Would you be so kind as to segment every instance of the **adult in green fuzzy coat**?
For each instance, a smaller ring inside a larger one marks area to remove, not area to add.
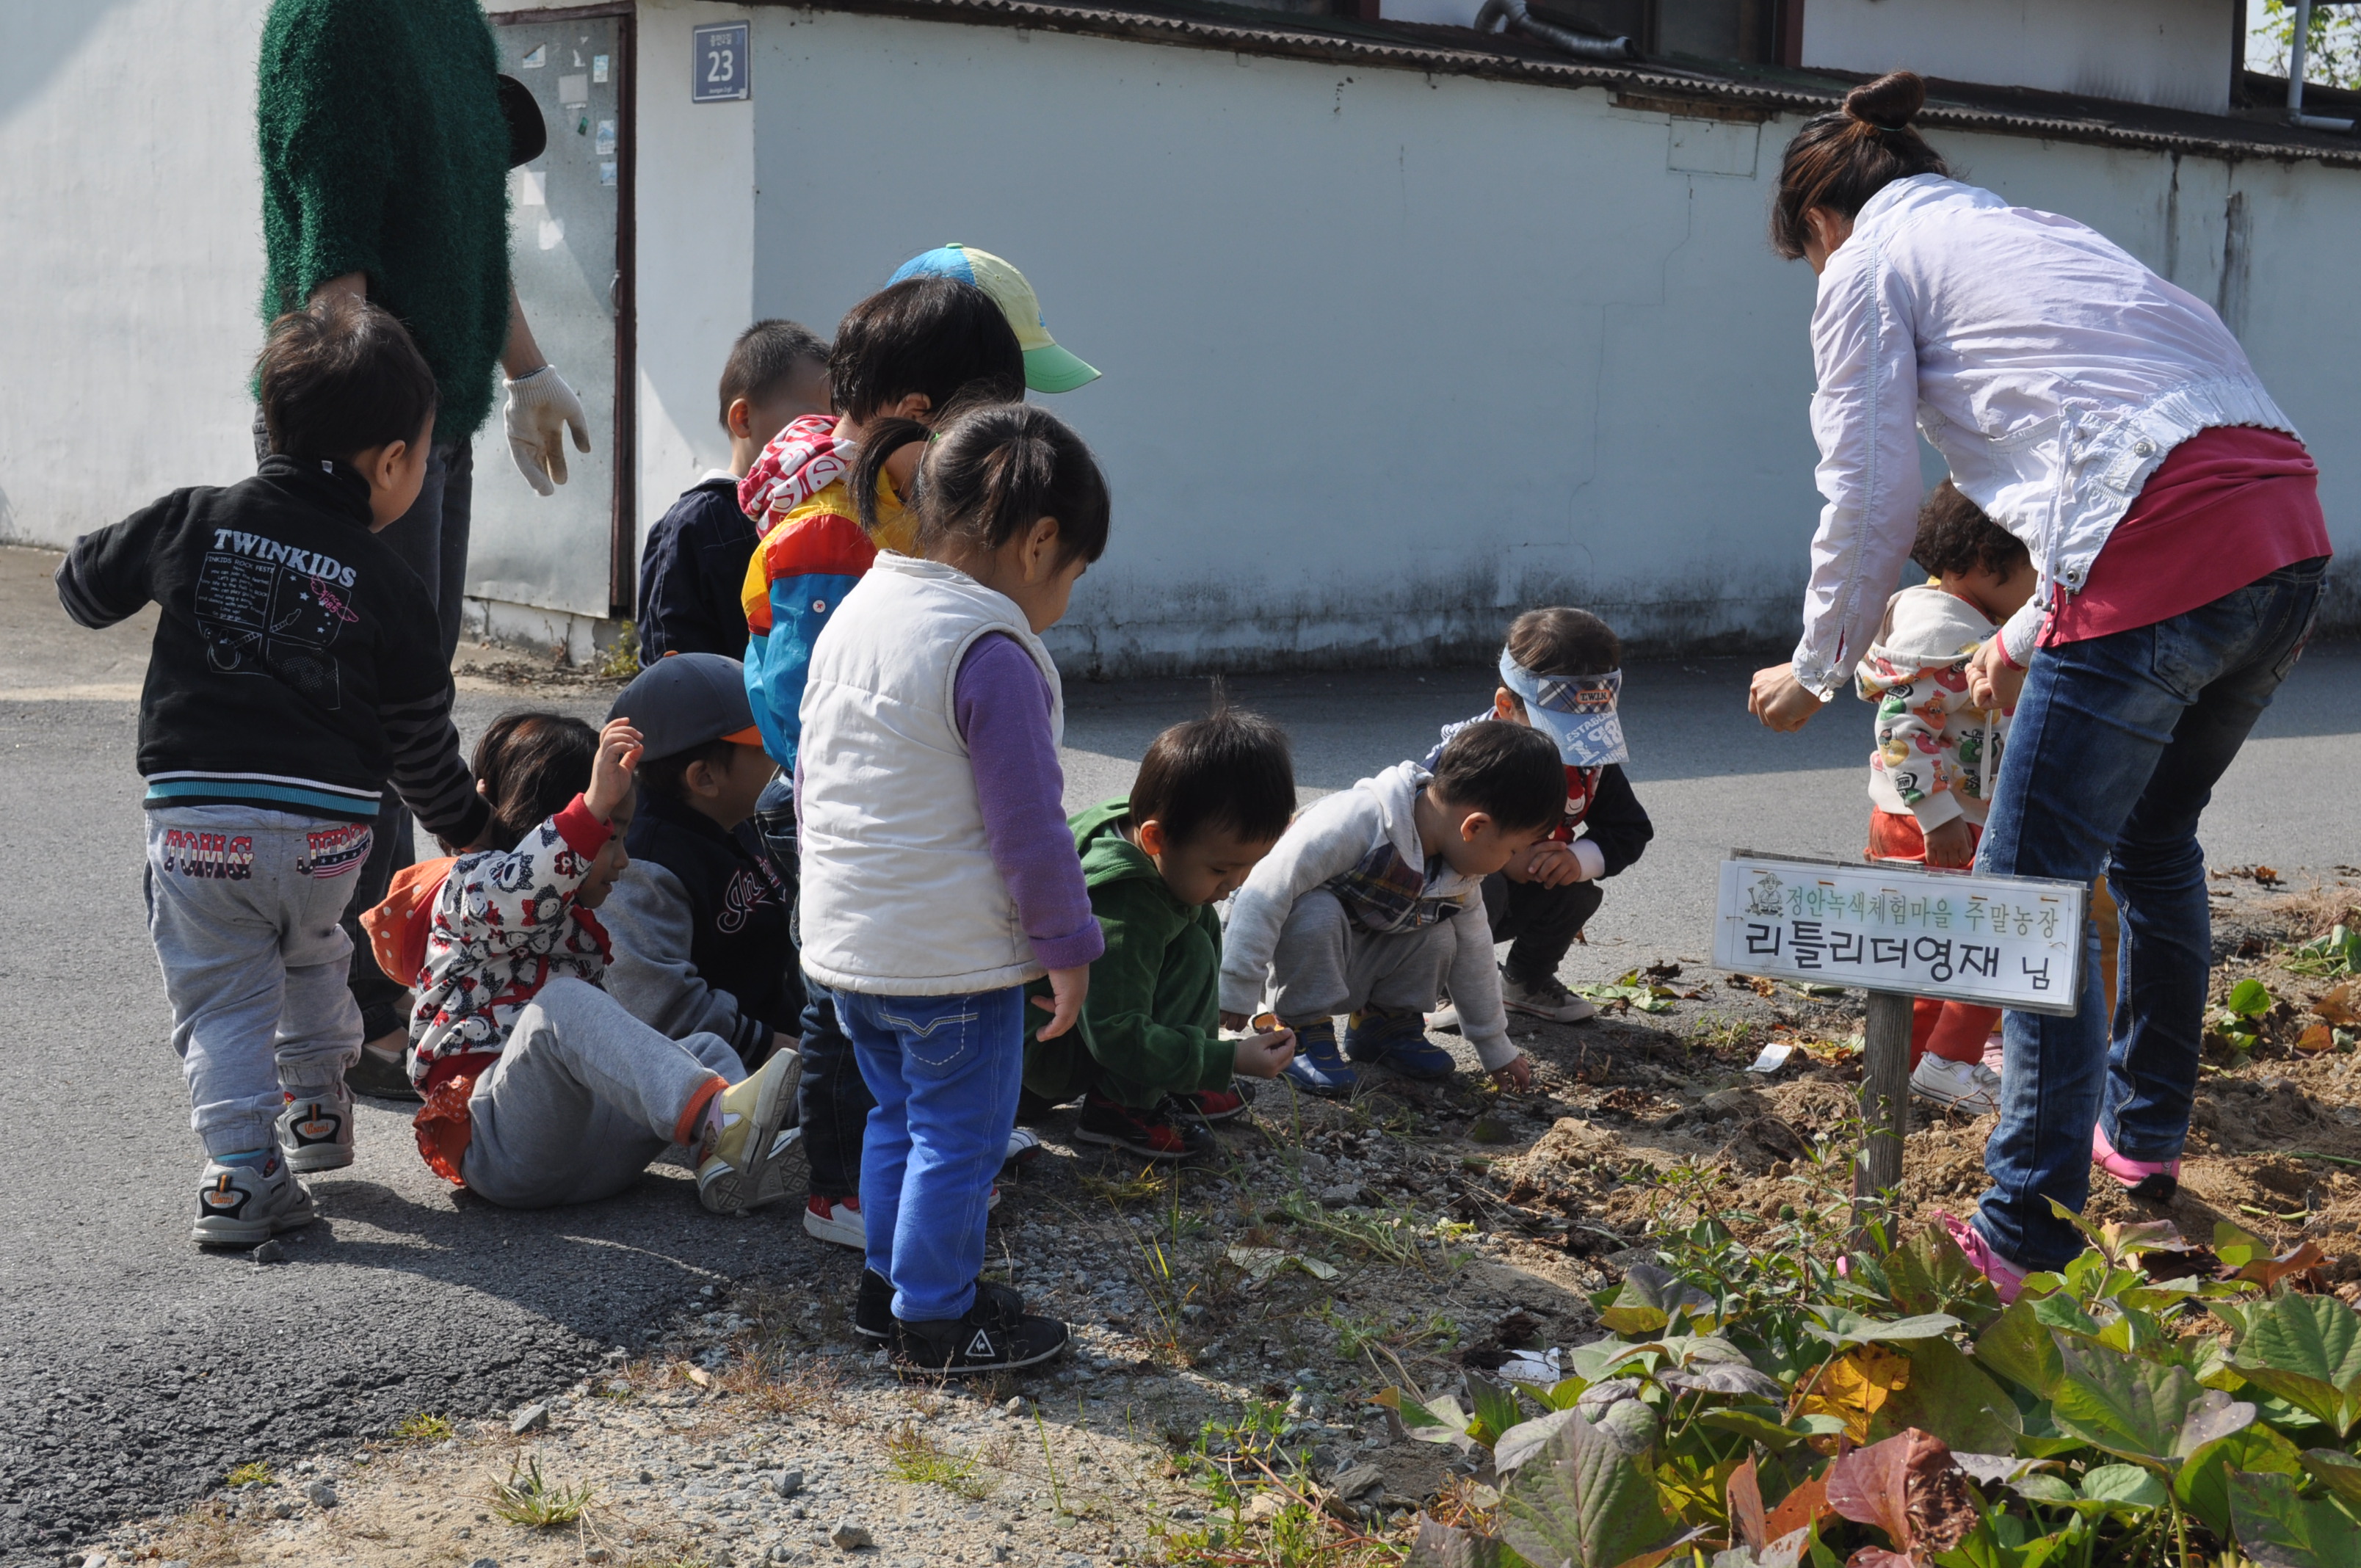
[[[1211,717],[1168,729],[1150,745],[1129,795],[1070,818],[1105,951],[1093,965],[1080,1028],[1027,1044],[1024,1087],[1036,1108],[1082,1097],[1076,1137],[1156,1159],[1184,1160],[1213,1146],[1204,1124],[1237,1115],[1247,1102],[1232,1086],[1235,1076],[1275,1077],[1294,1055],[1290,1030],[1258,1031],[1233,1040],[1220,1034],[1218,991],[1222,932],[1214,905],[1236,889],[1285,830],[1296,796],[1284,732],[1261,717],[1224,707]]]
[[[476,0],[275,0],[264,23],[258,68],[258,120],[267,264],[262,306],[266,320],[342,292],[368,297],[403,322],[437,380],[439,397],[428,470],[418,503],[379,536],[421,578],[436,606],[443,658],[453,656],[459,630],[472,495],[472,438],[491,411],[496,367],[507,375],[506,426],[517,465],[543,495],[566,479],[563,437],[569,426],[577,449],[589,451],[587,420],[577,398],[538,350],[510,281],[507,170],[539,155],[545,135],[529,93],[499,76],[493,34]],[[378,972],[357,936],[353,984],[375,1052],[365,1052],[354,1085],[377,1093],[408,1089],[390,1050],[406,1032],[401,989]],[[408,816],[389,788],[371,854],[357,884],[346,925],[382,898],[410,841]]]

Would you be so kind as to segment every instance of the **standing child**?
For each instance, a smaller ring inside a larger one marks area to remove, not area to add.
[[[1243,1027],[1268,988],[1280,1024],[1297,1034],[1297,1052],[1286,1074],[1309,1093],[1345,1096],[1357,1085],[1356,1062],[1381,1064],[1411,1079],[1443,1079],[1456,1070],[1453,1056],[1424,1036],[1424,1015],[1447,979],[1465,1036],[1487,1069],[1507,1086],[1528,1087],[1531,1063],[1509,1040],[1481,883],[1546,836],[1562,818],[1565,785],[1556,746],[1536,730],[1508,724],[1472,724],[1445,742],[1432,770],[1405,762],[1304,810],[1237,892],[1224,940],[1221,981],[1222,1023]],[[1341,1055],[1333,1019],[1352,1014]]]
[[[1965,869],[1973,860],[2004,745],[1996,715],[1970,706],[1967,666],[1979,647],[2030,598],[2037,577],[2026,544],[1994,523],[1948,479],[1930,495],[1921,511],[1911,556],[1938,580],[1894,593],[1876,640],[1867,649],[1856,674],[1859,696],[1878,706],[1868,788],[1872,806],[1868,856]],[[1998,1110],[2000,1076],[1984,1064],[1985,1043],[2001,1009],[1921,998],[1914,1006],[1911,1088],[1920,1098],[1980,1115]]]
[[[1493,942],[1511,944],[1501,971],[1501,999],[1508,1009],[1561,1024],[1594,1016],[1596,1005],[1572,994],[1558,975],[1558,967],[1604,899],[1598,883],[1635,863],[1653,837],[1653,825],[1624,773],[1628,752],[1618,710],[1621,680],[1620,640],[1602,620],[1585,610],[1559,607],[1527,611],[1511,623],[1499,664],[1501,680],[1492,711],[1466,723],[1495,719],[1539,729],[1558,746],[1566,786],[1563,818],[1547,838],[1484,882],[1484,897]],[[1456,1008],[1446,1008],[1429,1022],[1435,1028],[1456,1028]],[[1432,770],[1440,757],[1440,746],[1424,763]],[[1445,727],[1444,741],[1466,725]]]
[[[353,1160],[352,1104],[343,1074],[360,1054],[362,1017],[346,982],[352,944],[338,922],[371,840],[385,777],[429,830],[448,840],[471,841],[488,817],[461,760],[433,600],[415,575],[375,535],[412,506],[423,486],[436,408],[435,380],[401,324],[379,307],[345,296],[275,321],[258,366],[260,398],[273,455],[244,483],[177,491],[124,521],[79,539],[56,575],[60,602],[79,624],[103,629],[154,600],[162,609],[141,700],[137,763],[147,780],[148,922],[175,1017],[173,1034],[205,1152],[192,1239],[202,1245],[250,1245],[315,1218],[311,1194],[291,1174],[347,1167]]]
[[[1025,1055],[1025,982],[1048,973],[1055,1005],[1038,1037],[1052,1040],[1075,1025],[1103,943],[1061,806],[1061,684],[1038,634],[1063,616],[1073,584],[1106,545],[1109,503],[1103,476],[1082,443],[1055,417],[1018,403],[967,411],[933,433],[911,420],[882,421],[862,450],[853,488],[864,523],[875,518],[881,481],[895,455],[922,442],[917,542],[923,558],[882,554],[818,638],[803,701],[797,793],[802,828],[804,968],[829,991],[875,1103],[864,1132],[861,1171],[868,1267],[856,1320],[889,1288],[895,1354],[905,1365],[954,1376],[1030,1365],[1057,1354],[1068,1337],[1064,1323],[1023,1314],[1013,1291],[979,1291],[988,1195],[1015,1119]]]
[[[688,652],[666,657],[640,674],[618,696],[608,717],[629,720],[645,738],[633,813],[626,838],[630,864],[615,886],[603,917],[613,944],[607,987],[632,1015],[676,1040],[705,1032],[724,1037],[748,1068],[760,1067],[782,1043],[792,1047],[803,1000],[788,934],[790,909],[779,877],[762,852],[750,820],[772,771],[751,715],[739,661],[712,653]]]
[[[1075,1137],[1154,1159],[1178,1160],[1210,1150],[1213,1141],[1202,1124],[1238,1115],[1247,1102],[1232,1088],[1234,1075],[1268,1079],[1278,1075],[1293,1057],[1293,1039],[1284,1029],[1226,1040],[1220,1033],[1218,997],[1223,931],[1213,905],[1235,891],[1282,835],[1294,811],[1295,788],[1286,736],[1268,719],[1224,706],[1209,717],[1170,728],[1150,743],[1128,796],[1075,816],[1070,823],[1106,950],[1094,963],[1081,1027],[1027,1047],[1026,1088],[1053,1103],[1082,1097]]]
[[[730,467],[706,473],[648,532],[641,569],[639,659],[647,667],[667,654],[702,652],[739,659],[745,651],[747,630],[741,597],[748,564],[758,540],[756,527],[739,505],[738,487],[773,437],[796,419],[828,414],[831,402],[827,364],[829,346],[793,320],[760,320],[740,334],[726,362],[719,381],[719,419],[731,443]]]
[[[927,276],[892,285],[856,304],[840,323],[829,365],[837,414],[794,420],[762,453],[740,488],[739,500],[763,533],[742,585],[746,684],[755,720],[780,773],[757,804],[757,822],[766,850],[794,898],[799,872],[793,790],[806,678],[817,635],[881,551],[914,553],[917,519],[900,503],[919,458],[916,447],[905,444],[877,480],[871,521],[865,524],[846,484],[855,455],[884,420],[907,420],[928,426],[961,395],[1011,400],[1024,395],[1025,356],[999,306],[970,283]],[[825,990],[807,984],[800,1047],[804,1061],[798,1112],[810,1182],[803,1224],[818,1239],[858,1249],[866,1245],[857,1187],[862,1124],[871,1102]]]
[[[498,719],[478,745],[474,771],[491,812],[490,848],[459,856],[430,890],[425,873],[397,885],[396,899],[372,912],[371,933],[381,949],[407,945],[388,972],[418,974],[410,1070],[425,1101],[413,1124],[421,1154],[438,1174],[505,1208],[538,1208],[604,1199],[633,1184],[652,1159],[674,1143],[692,1149],[699,1199],[708,1210],[731,1213],[777,1196],[781,1127],[793,1105],[796,1057],[782,1049],[750,1078],[728,1042],[708,1032],[675,1041],[636,1019],[601,987],[609,942],[595,914],[625,868],[642,735],[622,718],[595,734],[579,720],[551,713],[517,713]],[[396,904],[422,890],[430,914],[423,927]]]

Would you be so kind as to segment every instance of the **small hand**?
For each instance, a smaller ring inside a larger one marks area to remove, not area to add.
[[[1755,673],[1750,685],[1748,710],[1772,730],[1789,733],[1799,729],[1824,706],[1817,695],[1803,685],[1795,676],[1792,663],[1763,668]]]
[[[1282,1029],[1243,1037],[1235,1043],[1234,1073],[1242,1076],[1268,1079],[1277,1077],[1294,1058],[1297,1039],[1292,1030]]]
[[[610,821],[614,811],[629,797],[633,786],[633,774],[642,751],[642,737],[626,718],[610,720],[600,732],[598,750],[594,759],[589,787],[584,793],[585,805],[600,821]]]
[[[1956,817],[1924,832],[1927,864],[1932,867],[1965,870],[1972,864],[1976,844],[1975,834],[1964,817]]]
[[[1082,965],[1068,968],[1049,970],[1048,976],[1054,999],[1034,998],[1035,1005],[1051,1013],[1051,1021],[1036,1034],[1036,1039],[1044,1041],[1056,1037],[1070,1029],[1080,1016],[1089,988],[1089,966]]]
[[[1535,847],[1524,860],[1525,879],[1547,888],[1558,888],[1586,880],[1584,867],[1570,843],[1546,840]]]
[[[1532,1086],[1531,1058],[1521,1053],[1503,1067],[1494,1069],[1492,1076],[1502,1089],[1513,1092],[1521,1093],[1530,1091]]]
[[[1218,1019],[1220,1027],[1226,1031],[1235,1032],[1246,1029],[1251,1022],[1251,1015],[1245,1012],[1222,1011]]]
[[[2014,711],[2025,683],[2026,672],[2007,662],[1999,636],[1993,636],[1978,648],[1967,666],[1971,701],[1979,707],[2004,713]]]

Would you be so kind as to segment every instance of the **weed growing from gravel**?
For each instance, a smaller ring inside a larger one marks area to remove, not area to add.
[[[896,1478],[907,1483],[939,1486],[970,1500],[980,1501],[994,1489],[982,1476],[979,1464],[973,1458],[950,1453],[928,1434],[919,1431],[914,1422],[906,1420],[884,1441],[890,1470]]]
[[[1426,1227],[1412,1211],[1390,1208],[1378,1214],[1328,1211],[1299,1192],[1282,1201],[1281,1210],[1290,1223],[1337,1243],[1357,1256],[1395,1266],[1426,1268],[1427,1263],[1418,1244]]]
[[[536,1529],[550,1529],[577,1522],[592,1500],[595,1489],[588,1486],[552,1485],[544,1477],[536,1457],[522,1469],[513,1465],[507,1479],[494,1483],[489,1498],[492,1511],[508,1522]]]
[[[448,1418],[439,1413],[418,1412],[405,1418],[394,1427],[390,1435],[394,1441],[405,1443],[429,1445],[450,1441],[455,1435],[455,1427]]]
[[[805,1359],[774,1346],[752,1347],[726,1365],[714,1379],[714,1387],[739,1398],[767,1415],[782,1418],[840,1409],[841,1376],[830,1362]]]
[[[225,1485],[234,1487],[254,1485],[267,1485],[274,1479],[274,1473],[268,1462],[255,1461],[239,1464],[226,1472]]]

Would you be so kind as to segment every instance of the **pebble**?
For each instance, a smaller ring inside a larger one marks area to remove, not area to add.
[[[1340,1498],[1351,1500],[1382,1485],[1385,1476],[1378,1465],[1364,1463],[1351,1467],[1335,1475],[1331,1485],[1335,1495]]]
[[[549,1424],[550,1411],[546,1402],[538,1402],[520,1409],[511,1419],[510,1428],[512,1434],[521,1435],[533,1431],[545,1430]]]
[[[583,1562],[589,1563],[603,1563],[609,1560],[609,1552],[605,1547],[593,1546],[585,1549],[582,1553]]]
[[[780,1497],[792,1497],[802,1489],[805,1483],[804,1473],[799,1469],[785,1471],[774,1483],[774,1489]]]
[[[873,1545],[872,1532],[865,1527],[847,1519],[840,1519],[829,1531],[828,1540],[840,1550],[849,1552]]]
[[[338,1506],[337,1495],[332,1484],[325,1480],[313,1482],[304,1491],[304,1496],[313,1505],[324,1509],[333,1509]]]
[[[467,1568],[501,1568],[497,1559],[488,1556],[483,1556],[476,1559],[467,1564]]]
[[[281,1243],[275,1239],[265,1241],[255,1247],[249,1255],[252,1262],[258,1265],[267,1265],[283,1263],[287,1258],[287,1252]]]
[[[1354,1205],[1360,1201],[1362,1190],[1358,1183],[1344,1182],[1323,1189],[1319,1194],[1319,1201],[1326,1207],[1339,1209]]]

